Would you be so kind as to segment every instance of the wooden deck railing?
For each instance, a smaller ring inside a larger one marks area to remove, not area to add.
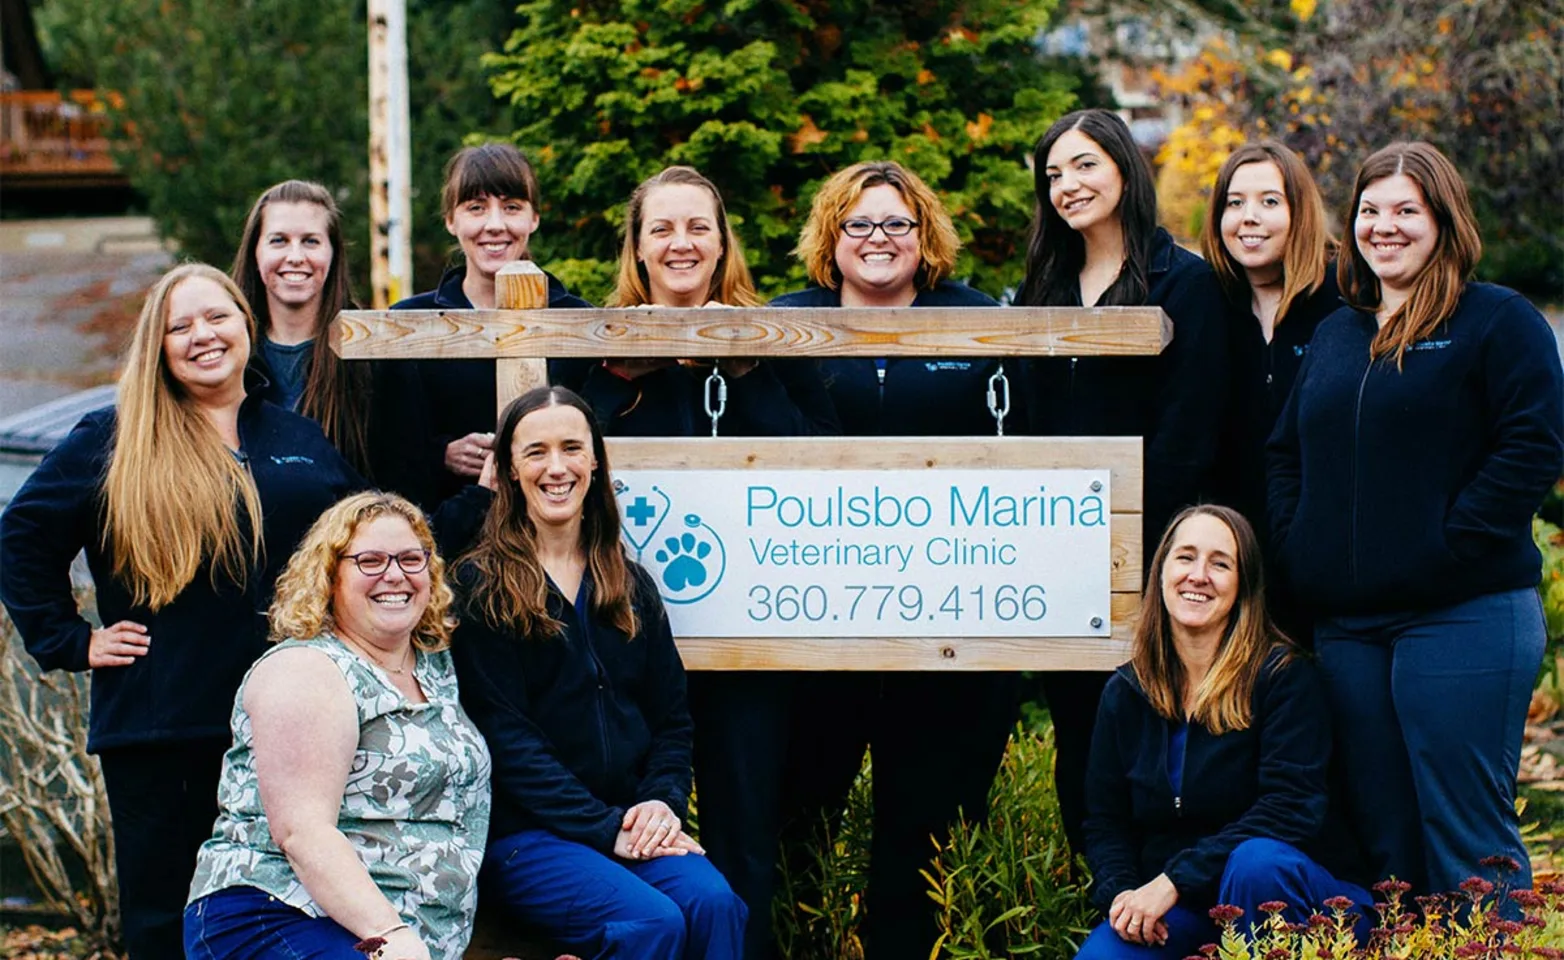
[[[115,99],[114,93],[103,94],[90,90],[77,90],[65,95],[52,91],[20,91],[0,92],[0,176],[14,186],[29,183],[67,185],[121,185],[126,181],[111,154],[105,101]]]

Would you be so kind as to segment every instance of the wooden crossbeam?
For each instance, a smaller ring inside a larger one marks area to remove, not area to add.
[[[1160,353],[1172,340],[1172,323],[1159,307],[1062,308],[1058,307],[910,308],[805,308],[683,309],[677,308],[388,311],[344,311],[330,328],[331,347],[344,359],[726,357],[1047,356],[1144,355]]]

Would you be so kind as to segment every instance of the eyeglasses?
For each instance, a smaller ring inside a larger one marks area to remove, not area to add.
[[[352,561],[362,574],[373,577],[383,575],[389,568],[390,564],[394,562],[403,573],[409,575],[421,573],[428,567],[432,551],[425,549],[418,549],[391,554],[381,551],[364,551],[357,554],[345,555],[339,559]]]
[[[917,221],[900,217],[892,217],[878,222],[863,218],[855,218],[844,221],[841,227],[842,232],[852,238],[861,239],[870,237],[877,227],[888,237],[900,237],[908,234],[919,225]]]

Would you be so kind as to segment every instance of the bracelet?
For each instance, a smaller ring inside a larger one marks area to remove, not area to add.
[[[405,922],[399,922],[383,931],[373,935],[376,938],[384,939],[401,930],[410,929],[409,923]]]

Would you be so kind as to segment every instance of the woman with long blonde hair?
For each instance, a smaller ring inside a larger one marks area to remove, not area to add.
[[[1531,533],[1531,517],[1564,468],[1564,381],[1556,341],[1543,316],[1516,291],[1470,280],[1481,255],[1481,239],[1463,179],[1447,158],[1427,142],[1403,142],[1386,146],[1362,163],[1345,220],[1352,225],[1352,242],[1337,263],[1344,306],[1320,324],[1271,443],[1270,513],[1276,554],[1291,591],[1318,615],[1315,638],[1337,728],[1349,811],[1379,877],[1393,874],[1427,893],[1453,890],[1489,856],[1509,856],[1521,869],[1507,881],[1524,889],[1530,872],[1515,810],[1516,773],[1529,698],[1547,638],[1536,589],[1541,561]]]
[[[1175,516],[1154,553],[1129,662],[1119,668],[1104,687],[1090,756],[1083,847],[1093,875],[1092,899],[1107,916],[1083,945],[1078,958],[1179,960],[1220,936],[1205,910],[1217,903],[1239,906],[1251,921],[1262,917],[1258,904],[1274,900],[1288,904],[1288,919],[1300,922],[1330,897],[1347,896],[1363,906],[1373,902],[1362,888],[1334,876],[1314,859],[1330,849],[1322,840],[1328,805],[1325,781],[1331,740],[1321,681],[1313,665],[1276,629],[1266,609],[1263,566],[1256,536],[1242,515],[1224,506],[1194,506]]]
[[[255,322],[243,295],[225,274],[207,265],[186,264],[169,271],[151,290],[139,317],[121,378],[117,406],[88,414],[42,462],[0,518],[0,595],[40,668],[94,672],[87,747],[99,755],[113,815],[124,937],[132,960],[182,956],[180,919],[199,845],[211,832],[221,758],[230,742],[227,719],[240,678],[265,647],[265,606],[272,582],[297,539],[320,511],[360,482],[314,421],[278,408],[247,392],[246,369],[255,335]],[[78,612],[69,574],[72,558],[85,548],[103,627],[95,627]]]

